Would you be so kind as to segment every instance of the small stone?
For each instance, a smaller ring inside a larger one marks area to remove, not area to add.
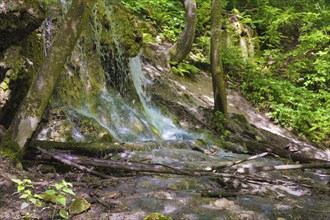
[[[153,213],[151,214],[150,214],[143,219],[144,220],[172,220],[172,218],[168,217],[165,216],[159,213]]]
[[[78,198],[73,199],[71,204],[69,208],[70,215],[71,214],[79,214],[89,209],[91,204],[85,199],[81,197],[76,197]]]

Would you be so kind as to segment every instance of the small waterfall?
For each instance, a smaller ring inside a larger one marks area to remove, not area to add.
[[[150,101],[150,97],[146,94],[146,89],[149,83],[150,83],[144,75],[142,70],[141,61],[139,56],[131,58],[129,63],[134,86],[142,104],[146,117],[149,123],[157,129],[161,135],[162,139],[167,140],[173,140],[191,139],[192,135],[182,129],[178,128],[173,122],[170,118],[164,116],[158,109],[151,105]]]
[[[116,140],[122,142],[133,142],[167,140],[174,140],[193,139],[193,135],[182,129],[177,127],[170,118],[166,117],[155,107],[151,105],[149,96],[147,95],[146,90],[149,82],[142,72],[142,68],[139,56],[129,59],[130,78],[131,77],[135,88],[140,100],[139,101],[133,100],[133,104],[128,102],[119,91],[109,88],[93,99],[97,105],[88,103],[78,108],[68,110],[70,117],[78,118],[82,116],[86,117],[96,122],[111,133]],[[139,104],[143,106],[139,109]],[[79,134],[79,139],[81,139],[81,134]]]
[[[173,140],[192,139],[192,135],[176,126],[170,118],[166,117],[155,107],[151,105],[150,98],[146,92],[149,82],[142,72],[141,62],[139,56],[130,59],[120,37],[120,29],[117,30],[118,26],[115,19],[112,15],[112,5],[101,1],[94,10],[90,25],[86,27],[85,33],[77,44],[58,84],[57,89],[53,97],[57,107],[64,109],[65,114],[70,120],[72,129],[72,137],[78,141],[89,141],[94,139],[89,139],[88,135],[100,137],[106,133],[111,133],[115,140],[119,142],[133,142],[167,140]],[[87,126],[88,130],[84,130],[86,126],[82,124],[87,121],[92,124]]]
[[[170,118],[165,116],[155,107],[151,105],[150,98],[146,92],[146,88],[150,82],[143,74],[140,58],[137,56],[129,60],[129,65],[130,75],[137,93],[140,100],[134,100],[131,102],[124,97],[121,93],[113,88],[109,88],[99,94],[99,96],[94,97],[94,103],[92,104],[87,102],[79,107],[72,108],[68,108],[69,115],[73,118],[81,118],[81,116],[86,117],[94,121],[101,126],[106,129],[112,134],[116,141],[123,142],[133,142],[167,140],[174,140],[193,139],[193,135],[182,129],[177,127]],[[75,139],[82,140],[81,133],[77,133],[77,129],[73,131],[79,136],[74,135]]]

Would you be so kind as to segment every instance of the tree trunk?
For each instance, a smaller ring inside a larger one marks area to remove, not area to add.
[[[167,51],[167,53],[171,62],[180,63],[189,53],[191,49],[194,39],[196,27],[197,18],[196,7],[196,1],[194,0],[181,0],[185,8],[186,16],[185,23],[185,27],[176,43]]]
[[[227,113],[227,99],[226,95],[224,75],[222,65],[220,53],[221,43],[221,21],[220,23],[221,15],[221,0],[212,0],[211,13],[211,52],[210,56],[211,60],[211,67],[213,87],[214,99],[214,108],[215,112],[219,111],[226,115]]]
[[[39,70],[26,96],[22,102],[9,129],[8,130],[5,137],[2,141],[0,149],[2,154],[15,160],[20,159],[19,157],[23,154],[28,141],[32,136],[37,127],[46,108],[55,86],[57,80],[60,74],[68,56],[70,55],[77,41],[78,40],[91,12],[96,0],[73,0],[69,9],[58,32],[55,37],[52,47]]]

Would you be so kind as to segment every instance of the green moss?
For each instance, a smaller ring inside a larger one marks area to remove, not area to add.
[[[33,32],[25,38],[24,39],[21,44],[22,48],[24,48],[21,53],[25,57],[31,61],[31,70],[29,70],[29,73],[32,73],[30,79],[32,79],[36,74],[39,68],[43,61],[44,57],[43,45],[43,41],[41,33],[40,34],[41,30],[37,29],[39,30],[37,30]]]
[[[101,138],[100,141],[100,142],[113,143],[115,141],[113,136],[109,133],[104,134]]]
[[[98,27],[100,32],[101,44],[106,47],[107,47],[107,51],[113,51],[120,46],[124,53],[128,55],[129,57],[133,57],[137,55],[142,45],[142,32],[139,30],[137,22],[133,16],[122,6],[114,3],[108,4],[103,1],[99,1],[96,7],[96,14],[93,15],[98,17],[94,19],[94,23],[99,21]]]
[[[153,213],[151,214],[150,214],[143,219],[144,220],[172,220],[172,218],[168,217],[165,216],[159,213]]]
[[[8,130],[1,143],[0,148],[0,154],[6,158],[10,159],[12,161],[16,164],[20,164],[22,160],[24,153],[23,151],[16,142],[11,139],[12,134],[12,130]]]

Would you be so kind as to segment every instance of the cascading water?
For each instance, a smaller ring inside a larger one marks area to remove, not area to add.
[[[130,58],[129,64],[130,74],[135,88],[140,100],[139,101],[133,100],[133,103],[128,103],[127,99],[123,98],[121,94],[113,89],[109,88],[101,93],[98,97],[95,97],[97,105],[96,107],[87,103],[79,108],[69,110],[69,114],[74,117],[84,116],[94,120],[103,127],[107,129],[114,137],[116,141],[127,142],[132,142],[166,140],[173,140],[192,139],[192,135],[182,129],[177,127],[170,118],[166,117],[155,107],[150,104],[150,99],[146,93],[146,88],[149,82],[142,72],[140,57]],[[75,140],[81,140],[81,134],[75,130]],[[142,108],[140,108],[134,105],[141,102]]]
[[[155,140],[173,140],[192,139],[192,135],[176,126],[170,118],[164,116],[160,111],[150,104],[150,99],[146,93],[146,89],[149,83],[142,71],[141,62],[139,56],[132,58],[128,58],[130,53],[128,51],[131,47],[124,44],[128,41],[132,39],[131,35],[124,40],[123,30],[119,24],[123,17],[116,17],[112,12],[120,10],[117,6],[104,2],[99,2],[93,12],[90,24],[86,28],[85,33],[76,46],[68,63],[65,68],[65,72],[58,84],[57,90],[54,96],[54,101],[59,108],[64,109],[66,116],[70,118],[73,138],[78,141],[89,141],[88,137],[84,137],[86,133],[81,127],[82,121],[92,121],[92,125],[96,127],[92,136],[98,135],[99,127],[103,133],[110,132],[117,142],[137,142]],[[51,36],[48,29],[44,32]],[[133,38],[134,42],[138,40]],[[58,129],[54,129],[56,133]]]
[[[150,83],[144,75],[142,70],[141,61],[139,56],[131,58],[129,63],[132,77],[135,88],[138,95],[142,104],[148,122],[152,125],[160,132],[162,139],[167,140],[173,140],[180,139],[178,140],[187,139],[191,139],[192,135],[176,126],[171,119],[162,115],[160,111],[156,108],[150,104],[150,98],[146,93],[146,89],[149,83]]]

